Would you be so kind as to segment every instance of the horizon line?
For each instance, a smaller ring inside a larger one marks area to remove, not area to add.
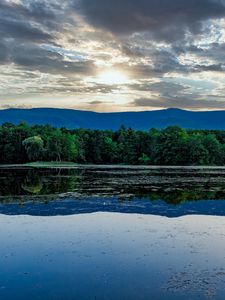
[[[193,112],[193,113],[198,112],[225,112],[225,108],[223,109],[211,109],[197,110],[182,108],[172,107],[155,109],[141,110],[125,111],[127,110],[121,111],[99,111],[83,109],[66,107],[54,107],[50,106],[36,107],[32,107],[26,106],[22,107],[15,107],[11,106],[13,107],[0,107],[0,111],[12,110],[26,110],[45,109],[65,110],[78,111],[85,112],[89,112],[99,114],[112,114],[131,113],[137,113],[152,112],[161,111],[176,110],[180,111]]]

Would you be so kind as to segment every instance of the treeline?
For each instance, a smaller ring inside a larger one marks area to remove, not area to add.
[[[148,131],[138,131],[122,126],[118,131],[104,130],[97,130],[81,129],[69,130],[65,128],[54,128],[48,125],[40,125],[30,126],[25,123],[14,125],[10,123],[5,123],[0,128],[0,164],[13,163],[23,163],[37,161],[69,161],[79,163],[110,164],[141,164],[164,165],[225,165],[225,131],[193,130],[185,130],[176,126],[172,126],[162,130],[152,129]]]

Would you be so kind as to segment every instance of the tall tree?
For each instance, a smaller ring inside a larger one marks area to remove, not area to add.
[[[44,149],[44,144],[42,138],[39,136],[32,136],[34,137],[30,137],[24,140],[23,143],[22,143],[26,150],[29,160],[32,161],[41,160],[42,158],[43,153]]]

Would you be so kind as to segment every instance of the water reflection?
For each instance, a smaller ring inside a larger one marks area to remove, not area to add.
[[[134,168],[115,169],[114,168],[88,168],[73,170],[67,169],[43,170],[31,169],[0,169],[0,212],[7,214],[57,215],[59,214],[63,215],[81,213],[87,213],[101,211],[131,213],[153,214],[174,217],[189,214],[225,215],[225,172],[218,171],[215,169],[203,171],[201,170],[166,168],[162,169],[158,168],[149,170],[147,169],[132,169]]]
[[[187,300],[224,299],[225,283],[225,171],[209,170],[159,169],[142,169],[85,168],[74,170],[38,170],[32,169],[6,170],[0,169],[0,299],[9,300],[38,299],[89,299],[132,299]]]
[[[56,195],[70,193],[77,193],[85,195],[113,196],[117,195],[120,199],[127,198],[148,198],[151,200],[163,200],[168,203],[172,203],[177,204],[186,201],[205,199],[225,199],[225,170],[223,174],[219,171],[207,172],[193,171],[194,170],[165,169],[139,170],[131,169],[114,170],[112,169],[95,169],[89,168],[75,170],[65,169],[43,170],[31,169],[0,169],[0,196],[3,198],[9,196]]]
[[[43,170],[28,169],[16,169],[10,170],[4,169],[0,169],[0,195],[3,200],[3,197],[12,196],[41,195],[45,195],[58,194],[77,190],[77,184],[79,181],[80,175],[78,172],[58,170],[47,171]]]
[[[90,214],[61,217],[0,216],[1,225],[0,230],[1,243],[0,252],[0,299],[9,300],[38,299],[86,299],[113,299],[145,299],[174,300],[183,299],[192,300],[215,299],[220,300],[224,299],[225,285],[225,267],[224,263],[225,243],[224,233],[221,229],[225,226],[225,219],[220,217],[191,216],[175,219],[171,219],[155,216],[147,216],[111,213],[97,213]]]
[[[31,194],[40,194],[43,188],[43,185],[41,177],[38,173],[30,170],[27,173],[27,174],[24,181],[21,185],[21,188],[22,190]]]

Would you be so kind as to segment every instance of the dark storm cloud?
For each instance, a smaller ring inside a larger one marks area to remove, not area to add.
[[[61,10],[62,6],[59,1],[55,0],[23,0],[20,2],[10,2],[3,0],[1,0],[0,7],[1,16],[7,17],[26,18],[31,19],[38,22],[43,21],[53,21],[57,19],[57,17]]]
[[[49,32],[49,28],[53,28],[57,26],[56,19],[56,8],[49,5],[44,1],[24,1],[20,3],[7,2],[3,0],[0,4],[0,29],[1,39],[8,38],[12,38],[33,41],[31,40],[43,42],[53,38]]]
[[[58,45],[57,33],[63,30],[63,26],[65,19],[66,8],[61,4],[55,0],[46,1],[44,0],[24,0],[19,3],[3,1],[0,4],[0,64],[11,63],[29,70],[39,70],[40,72],[66,74],[72,73],[85,74],[91,74],[94,67],[92,62],[88,60],[72,61],[64,58],[63,51],[60,53],[51,50],[52,46]],[[44,48],[43,44],[48,46],[49,49]]]
[[[195,65],[193,69],[193,73],[194,71],[199,72],[207,71],[212,72],[224,72],[225,70],[225,64],[212,64],[210,65]]]
[[[92,61],[68,61],[64,60],[64,56],[59,53],[54,52],[50,50],[42,48],[41,46],[30,44],[23,45],[15,46],[11,52],[11,56],[10,60],[17,65],[24,67],[28,69],[38,70],[44,73],[63,74],[78,74],[89,75],[93,74],[93,71],[95,68]]]
[[[122,44],[120,48],[123,54],[130,58],[131,64],[114,64],[118,69],[122,69],[128,74],[130,74],[130,78],[139,79],[149,78],[154,77],[162,77],[164,74],[172,72],[183,73],[189,73],[190,67],[185,65],[180,62],[178,56],[172,51],[165,49],[155,47],[145,50],[145,44],[141,45],[138,47],[133,47],[130,45],[124,45]]]
[[[0,64],[5,63],[8,61],[8,53],[9,49],[8,48],[4,43],[0,41]]]
[[[175,45],[173,48],[174,53],[178,56],[181,54],[183,54],[187,53],[191,55],[195,54],[196,58],[196,63],[191,66],[189,66],[189,71],[192,72],[202,72],[206,71],[215,72],[224,72],[225,70],[224,54],[225,50],[225,43],[211,43],[207,44],[203,44],[203,47],[199,46],[192,45],[188,45],[188,46],[180,44],[181,45]],[[201,63],[203,64],[198,63],[198,59],[199,60],[211,61],[206,64]]]
[[[194,45],[187,45],[180,43],[173,46],[173,50],[176,54],[177,56],[184,53],[194,54],[198,57],[207,59],[211,59],[215,61],[220,63],[224,61],[223,56],[224,58],[225,47],[225,43],[217,43],[213,42],[215,43],[207,43],[203,44],[203,47]]]
[[[44,1],[22,1],[21,3],[9,2],[2,0],[0,4],[0,63],[16,63],[18,53],[14,50],[23,46],[24,50],[24,57],[26,54],[26,58],[28,61],[31,56],[29,52],[29,45],[32,45],[32,48],[38,48],[35,50],[39,51],[39,44],[44,43],[50,43],[54,44],[54,35],[46,25],[54,19],[53,8]]]
[[[199,31],[201,27],[201,22],[206,20],[220,18],[225,15],[225,4],[224,0],[169,0],[96,0],[80,0],[77,5],[77,1],[74,1],[74,7],[80,11],[88,22],[94,26],[99,27],[117,34],[129,34],[141,31],[151,31],[156,38],[169,39],[173,40],[180,39],[184,34],[186,29],[194,33]]]
[[[125,43],[121,45],[121,52],[132,60],[132,64],[124,66],[123,68],[132,74],[137,78],[149,78],[152,76],[159,78],[167,74],[174,72],[189,75],[187,74],[206,72],[224,72],[225,70],[224,54],[225,48],[225,44],[213,43],[208,45],[208,48],[203,48],[192,45],[181,44],[177,44],[173,47],[161,48],[156,45],[152,47],[145,43],[133,46],[132,44]],[[197,57],[193,59],[188,64],[181,61],[179,55],[186,54],[194,55]]]
[[[0,33],[2,37],[7,38],[14,38],[26,41],[26,40],[43,42],[48,41],[52,38],[50,34],[46,32],[45,32],[36,26],[32,25],[29,23],[25,21],[8,19],[0,19]]]

